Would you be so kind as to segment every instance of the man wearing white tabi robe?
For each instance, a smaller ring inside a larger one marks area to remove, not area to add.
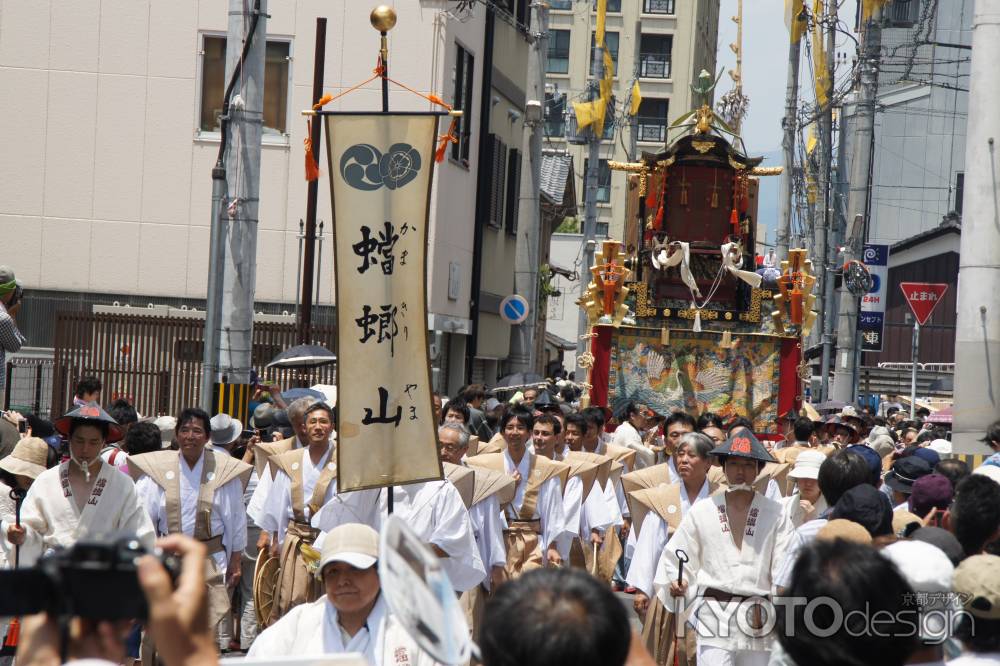
[[[455,486],[448,479],[392,487],[387,491],[393,493],[393,515],[403,520],[411,530],[439,556],[443,568],[456,591],[465,592],[485,581],[487,575],[474,534],[472,522],[467,508]]]
[[[752,601],[772,595],[775,580],[794,529],[781,504],[755,491],[753,483],[762,466],[775,460],[747,428],[733,429],[725,443],[711,452],[720,459],[728,481],[727,489],[693,505],[668,543],[660,558],[654,583],[657,596],[668,610],[675,610],[681,597],[689,604],[697,600],[691,610],[689,624],[697,629],[697,661],[699,665],[754,666],[768,663],[774,632],[765,632],[774,620],[765,616],[769,608]],[[684,568],[682,581],[678,583],[678,549],[689,558]]]
[[[39,474],[23,501],[21,512],[21,525],[6,524],[6,536],[11,545],[20,545],[20,566],[31,566],[45,553],[55,548],[67,548],[79,541],[126,535],[135,536],[144,547],[152,549],[155,539],[153,525],[138,499],[133,481],[100,458],[100,452],[107,444],[121,440],[123,432],[116,422],[95,403],[87,403],[55,421],[54,425],[59,432],[69,438],[70,460]]]
[[[514,578],[529,570],[562,563],[563,558],[559,551],[559,540],[566,531],[575,531],[566,527],[562,493],[570,468],[527,450],[527,444],[535,420],[530,412],[514,409],[505,414],[500,425],[506,448],[500,453],[473,456],[468,458],[468,465],[475,467],[482,467],[505,473],[514,477],[517,483],[513,500],[505,509],[508,526],[504,533],[507,555],[506,575],[510,578]]]
[[[469,450],[471,436],[465,426],[457,423],[444,423],[438,430],[439,453],[446,477],[458,490],[468,510],[475,540],[484,566],[488,574],[481,584],[487,593],[503,582],[506,557],[503,532],[506,527],[501,507],[512,501],[516,485],[513,478],[505,474],[484,468],[475,468],[468,466],[466,456]],[[476,587],[470,592],[478,592]]]
[[[673,664],[676,628],[676,616],[666,610],[656,597],[653,584],[657,565],[671,533],[677,529],[681,521],[693,504],[706,498],[720,486],[707,475],[712,463],[710,453],[716,444],[702,433],[687,432],[679,439],[672,457],[676,462],[681,482],[633,490],[629,494],[636,544],[626,578],[627,585],[637,588],[633,598],[633,607],[643,622],[642,637],[647,649],[659,664]],[[693,632],[687,632],[686,639],[690,642],[682,647],[677,663],[694,662],[694,649]]]
[[[572,566],[587,569],[609,580],[614,563],[600,557],[595,565],[594,554],[595,546],[600,549],[598,555],[609,552],[606,548],[608,530],[623,524],[624,520],[618,504],[615,489],[623,466],[609,456],[583,451],[583,440],[588,426],[584,417],[578,414],[566,416],[564,431],[565,449],[556,455],[556,459],[571,466],[571,476],[564,495],[566,507],[567,530],[575,529],[575,533],[569,537],[572,543],[569,559]],[[582,505],[578,502],[582,493],[583,499]],[[578,510],[572,511],[571,506]]]
[[[136,481],[137,494],[161,536],[181,532],[204,543],[208,550],[206,580],[209,590],[209,625],[214,628],[231,609],[228,589],[238,584],[242,571],[242,553],[247,544],[247,529],[243,493],[253,468],[227,454],[208,450],[206,446],[211,434],[211,424],[208,414],[199,409],[189,408],[181,412],[177,422],[176,437],[180,451],[159,451],[129,457],[129,473]]]

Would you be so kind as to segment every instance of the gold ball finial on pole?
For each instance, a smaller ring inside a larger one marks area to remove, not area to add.
[[[394,9],[386,5],[379,5],[370,13],[370,22],[373,28],[377,30],[381,33],[387,32],[395,26],[397,19],[396,13]]]

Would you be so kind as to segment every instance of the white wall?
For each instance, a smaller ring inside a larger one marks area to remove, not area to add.
[[[560,290],[561,295],[557,297],[549,297],[547,305],[546,331],[570,341],[575,342],[578,338],[577,328],[580,308],[576,303],[579,297],[580,281],[571,281],[562,275],[555,274],[552,281],[552,286]],[[552,235],[550,247],[550,263],[565,269],[574,269],[589,281],[590,271],[577,264],[582,260],[581,248],[583,236],[579,234],[567,234],[559,233]],[[575,369],[576,351],[564,352],[563,366],[569,370]]]
[[[215,0],[0,0],[0,123],[6,129],[5,154],[0,163],[0,230],[6,238],[18,238],[17,252],[5,253],[4,262],[13,264],[20,280],[31,288],[204,298],[206,289],[212,166],[218,149],[218,139],[197,136],[201,33],[226,31],[227,1]],[[369,25],[370,4],[351,0],[269,0],[267,34],[292,39],[288,138],[267,143],[262,150],[260,219],[258,232],[257,299],[295,301],[298,222],[305,214],[306,185],[303,174],[305,122],[298,112],[310,105],[316,16],[327,16],[326,90],[334,94],[371,76],[378,50],[378,35]],[[475,86],[481,82],[482,7],[471,21],[461,22],[445,17],[445,0],[395,2],[400,21],[390,35],[390,76],[420,91],[432,91],[451,102],[456,37],[476,54]],[[476,163],[475,144],[469,171],[447,161],[436,172],[429,258],[431,312],[468,318]],[[378,81],[326,107],[332,110],[380,109]],[[332,303],[332,248],[328,235],[323,250],[320,303]],[[390,96],[391,109],[426,110],[432,105],[408,92],[394,88]],[[461,265],[461,290],[458,299],[447,298],[448,261]],[[330,199],[326,178],[321,181],[318,215],[330,233]]]
[[[944,87],[968,88],[968,51],[941,47],[926,47],[918,53],[912,78],[941,85],[928,86],[915,83],[901,83],[882,87],[879,91],[880,112],[876,116],[871,225],[871,242],[890,244],[939,225],[943,216],[954,209],[956,174],[965,168],[965,134],[968,92]],[[931,40],[946,43],[971,44],[972,0],[941,0],[937,9]],[[911,40],[910,31],[901,27],[883,30],[883,51],[896,53],[895,62],[887,66],[883,79],[899,79],[904,66],[899,64],[911,50],[897,46],[902,39]],[[928,58],[938,61],[931,75],[919,64]],[[849,144],[852,137],[849,124],[844,138]],[[847,219],[851,219],[854,213],[847,211]]]

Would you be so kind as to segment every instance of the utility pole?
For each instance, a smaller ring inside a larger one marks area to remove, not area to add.
[[[226,214],[229,219],[229,233],[225,243],[221,319],[220,371],[229,383],[248,383],[252,366],[251,362],[255,287],[264,79],[264,64],[266,45],[266,0],[261,0],[255,8],[256,16],[245,14],[245,0],[230,0],[226,64],[226,74],[232,72],[243,55],[242,72],[236,91],[243,103],[232,104],[232,141],[226,159],[228,189]],[[254,19],[257,25],[248,49],[243,57],[244,36]]]
[[[877,7],[866,24],[859,64],[861,81],[856,103],[855,122],[855,137],[852,143],[851,170],[847,211],[849,220],[861,214],[863,223],[852,225],[845,240],[844,264],[860,256],[869,217],[869,193],[871,181],[871,162],[881,45],[881,9]],[[853,404],[856,396],[857,334],[858,296],[849,291],[846,281],[842,281],[839,296],[836,363],[834,369],[833,399]]]
[[[783,137],[782,141],[783,161],[784,167],[779,179],[779,216],[776,234],[776,252],[778,260],[787,259],[789,249],[793,203],[793,173],[795,161],[795,135],[797,127],[797,101],[799,82],[799,70],[802,33],[798,32],[797,23],[805,17],[791,15],[788,71],[787,75],[785,115],[782,120]]]
[[[543,132],[543,105],[545,98],[545,63],[548,39],[548,20],[547,3],[535,0],[530,5],[532,10],[533,44],[529,52],[527,73],[528,89],[528,103],[525,113],[524,130],[529,168],[520,170],[520,193],[515,262],[515,293],[522,295],[529,303],[527,318],[513,328],[510,345],[511,372],[539,372],[536,336],[539,321],[538,274],[541,254],[539,245],[541,237],[540,190]]]
[[[590,280],[590,269],[593,264],[596,242],[598,175],[599,171],[599,152],[601,137],[592,123],[588,144],[588,159],[585,177],[585,207],[582,254],[582,264],[580,270],[580,301],[585,300]],[[577,381],[586,378],[586,369],[580,366],[579,359],[589,348],[589,340],[582,339],[588,332],[588,316],[586,310],[579,308],[576,365],[578,370]],[[592,55],[592,76],[589,83],[591,100],[597,100],[599,96],[599,81],[603,67],[603,50],[595,43]]]
[[[245,12],[244,0],[230,0],[225,77],[228,82],[224,102],[219,159],[212,172],[213,186],[205,344],[200,404],[212,414],[212,391],[214,382],[248,383],[251,369],[259,192],[267,0],[257,0],[249,14]]]
[[[1000,59],[1000,0],[976,0],[972,26],[972,55],[970,69],[965,158],[965,185],[960,253],[959,282],[955,347],[955,356],[953,444],[955,453],[990,453],[989,448],[979,441],[1000,410],[1000,302],[996,296],[1000,291],[1000,228],[996,206],[1000,182],[1000,115],[996,111],[1000,98],[1000,89],[996,84],[996,64]]]
[[[821,152],[820,184],[822,203],[815,208],[814,243],[822,277],[821,292],[818,297],[818,322],[822,345],[820,374],[821,382],[821,399],[825,401],[829,396],[829,372],[832,350],[832,317],[829,309],[832,304],[834,276],[830,250],[832,158],[833,141],[832,101],[834,76],[833,67],[835,60],[831,55],[835,50],[834,30],[837,18],[836,0],[827,0],[823,17],[814,17],[815,21],[820,21],[825,29],[827,77],[826,95],[827,101],[820,115],[821,141]]]

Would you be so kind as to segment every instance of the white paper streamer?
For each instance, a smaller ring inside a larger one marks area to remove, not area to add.
[[[739,244],[734,242],[724,244],[720,247],[723,268],[738,279],[743,281],[754,288],[759,288],[762,281],[762,276],[754,272],[739,269],[738,265],[742,263],[742,250]]]

